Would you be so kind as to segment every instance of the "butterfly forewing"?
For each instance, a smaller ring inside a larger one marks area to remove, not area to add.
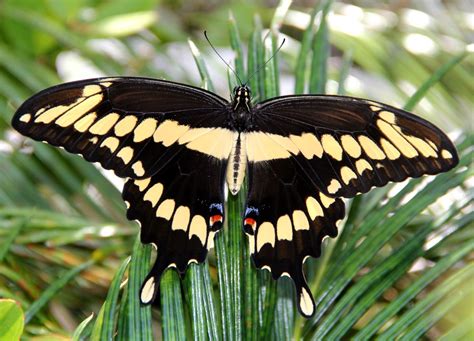
[[[152,175],[168,162],[169,157],[184,147],[194,148],[201,152],[213,155],[213,146],[208,144],[209,135],[225,139],[229,132],[221,127],[224,120],[219,120],[226,105],[224,100],[206,91],[169,82],[139,78],[109,78],[68,83],[42,91],[25,102],[18,110],[13,119],[13,126],[24,135],[62,147],[71,152],[82,155],[86,160],[99,163],[105,168],[114,170],[120,177],[144,178]],[[199,137],[201,141],[192,141]]]

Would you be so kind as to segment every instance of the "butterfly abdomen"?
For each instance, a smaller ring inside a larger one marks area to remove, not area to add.
[[[236,134],[229,157],[228,161],[226,179],[229,189],[233,195],[236,195],[239,191],[242,184],[245,176],[247,160],[246,151],[244,147],[245,143],[245,134]]]

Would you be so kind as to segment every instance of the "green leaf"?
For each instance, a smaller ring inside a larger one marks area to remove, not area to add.
[[[19,340],[23,332],[24,326],[24,317],[23,312],[19,304],[13,300],[7,299],[0,299],[0,340]]]
[[[91,340],[111,340],[116,332],[115,328],[117,324],[116,316],[120,287],[121,286],[123,277],[130,261],[130,256],[122,264],[116,273],[110,285],[106,299],[95,322],[91,337]]]
[[[451,69],[457,65],[470,53],[464,52],[452,58],[433,73],[430,78],[425,81],[410,98],[403,108],[406,110],[412,110],[420,100],[424,98],[429,89],[438,83]]]
[[[122,298],[122,306],[121,311],[123,315],[123,319],[119,320],[118,332],[119,331],[118,339],[123,340],[153,340],[151,325],[151,306],[142,306],[139,299],[141,285],[147,274],[150,264],[151,251],[152,245],[142,245],[139,235],[135,241],[129,267],[129,274],[125,298]],[[109,318],[111,318],[113,301],[110,301],[111,306],[105,305],[104,306],[104,322],[110,322]],[[111,295],[116,295],[118,290],[117,285],[114,281],[115,287]],[[122,267],[117,274],[119,276],[125,265],[122,263]],[[110,331],[111,326],[106,326],[107,332]],[[110,312],[108,316],[105,315],[106,311]],[[118,281],[118,277],[115,279]]]
[[[177,273],[174,269],[167,269],[163,275],[160,284],[162,320],[162,326],[163,338],[166,340],[187,340],[185,325],[186,325],[184,318],[185,317],[183,300],[181,290],[180,280]]]
[[[95,318],[94,314],[91,314],[91,315],[81,322],[75,330],[72,336],[72,340],[75,341],[81,341],[88,340],[91,332],[92,326],[93,326],[91,322]]]
[[[321,18],[318,30],[315,35],[312,50],[312,57],[311,70],[309,84],[309,92],[315,94],[323,94],[326,92],[327,74],[327,65],[330,53],[329,38],[329,31],[327,21],[327,17],[333,0],[326,0],[326,2],[322,4],[322,9]]]
[[[25,324],[28,324],[32,319],[50,300],[54,298],[57,293],[71,280],[76,277],[79,273],[91,266],[95,261],[91,260],[77,266],[67,271],[60,275],[57,280],[50,284],[48,288],[42,293],[40,297],[29,306],[25,313]]]

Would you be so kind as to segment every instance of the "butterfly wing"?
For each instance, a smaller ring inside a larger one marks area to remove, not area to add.
[[[25,102],[18,110],[13,118],[12,124],[21,133],[34,139],[60,146],[73,153],[80,154],[88,161],[99,162],[104,168],[111,169],[119,176],[128,178],[123,190],[123,198],[128,203],[127,218],[140,221],[141,227],[141,240],[145,243],[153,243],[158,249],[158,256],[153,268],[142,286],[141,301],[146,304],[151,303],[156,293],[161,273],[168,267],[175,267],[182,273],[190,262],[202,262],[213,243],[214,234],[221,228],[224,216],[224,180],[223,176],[233,140],[233,132],[227,129],[225,113],[227,102],[216,95],[201,89],[165,81],[141,78],[107,78],[81,81],[64,84],[42,91]]]
[[[200,263],[204,261],[208,251],[214,244],[214,237],[221,227],[224,219],[224,200],[225,160],[220,160],[216,158],[204,158],[199,154],[189,150],[185,150],[176,155],[167,166],[152,176],[144,179],[129,179],[125,185],[123,192],[123,198],[128,203],[127,217],[131,220],[135,219],[139,221],[141,226],[141,242],[146,243],[153,243],[158,251],[155,264],[143,283],[140,296],[141,302],[147,304],[152,302],[156,294],[160,276],[166,268],[175,267],[182,275],[190,263]]]
[[[252,130],[245,135],[249,165],[250,187],[243,227],[249,236],[254,261],[259,268],[269,267],[274,277],[288,275],[295,281],[300,311],[307,316],[314,314],[314,302],[304,279],[302,264],[307,256],[319,257],[322,237],[337,235],[336,222],[344,217],[344,207],[341,197],[349,198],[368,191],[374,186],[382,186],[391,181],[402,181],[407,178],[446,171],[454,167],[458,161],[456,150],[452,143],[442,131],[428,122],[410,113],[379,103],[354,98],[334,96],[290,96],[273,99],[255,106]]]
[[[217,138],[227,132],[216,128],[223,127],[224,121],[216,119],[223,111],[227,102],[223,99],[205,90],[166,81],[143,78],[103,78],[68,83],[53,87],[40,92],[29,99],[18,109],[12,120],[13,127],[24,135],[65,149],[70,152],[82,155],[86,160],[100,163],[105,169],[112,169],[120,177],[146,178],[158,171],[160,166],[166,165],[169,158],[184,146],[191,148],[201,148],[200,152],[209,154],[214,151],[202,149],[209,145],[189,142],[202,132]]]

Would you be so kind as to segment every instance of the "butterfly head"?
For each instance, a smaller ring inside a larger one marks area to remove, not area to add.
[[[232,106],[234,110],[235,111],[241,111],[250,112],[251,110],[251,92],[250,88],[246,85],[240,85],[233,88],[233,94],[232,99],[233,97]]]

